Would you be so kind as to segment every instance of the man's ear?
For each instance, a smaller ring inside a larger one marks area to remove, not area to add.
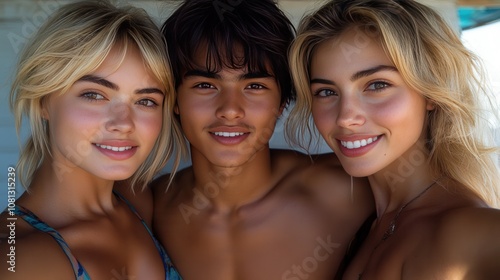
[[[280,116],[282,115],[284,110],[286,107],[287,103],[285,102],[280,106],[279,111],[279,116]]]
[[[174,106],[173,110],[176,115],[179,115],[180,114],[179,109],[177,102],[176,102]]]

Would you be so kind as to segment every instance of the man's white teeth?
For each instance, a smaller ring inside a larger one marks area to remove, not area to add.
[[[362,147],[367,145],[377,140],[378,138],[379,137],[375,137],[371,138],[353,141],[341,141],[341,144],[342,146],[347,148],[348,149],[353,149]]]
[[[95,145],[101,148],[106,149],[108,149],[109,150],[123,152],[121,151],[129,150],[133,147],[131,146],[120,147],[116,147],[105,145],[97,144]]]
[[[240,132],[215,132],[213,133],[217,136],[228,137],[234,137],[244,135],[244,133]]]

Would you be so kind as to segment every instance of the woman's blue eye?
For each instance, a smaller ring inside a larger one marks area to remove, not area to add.
[[[370,84],[367,88],[368,90],[377,91],[381,90],[389,86],[389,84],[385,82],[377,81],[379,82],[374,82]]]
[[[81,96],[85,98],[93,101],[93,100],[97,101],[98,100],[103,100],[105,99],[104,96],[98,93],[94,92],[85,92],[87,93],[83,93]]]
[[[336,95],[336,94],[333,90],[327,89],[321,89],[317,91],[316,91],[314,95],[320,97],[326,97],[334,95]]]

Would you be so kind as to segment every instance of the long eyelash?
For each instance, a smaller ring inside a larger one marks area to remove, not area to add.
[[[249,85],[250,90],[251,89],[258,90],[262,89],[266,89],[267,88],[263,85],[259,84],[253,84]],[[255,88],[256,87],[258,88]]]
[[[195,84],[193,88],[208,89],[214,88],[214,86],[212,84],[204,82],[199,83]]]
[[[143,99],[139,101],[138,100],[139,105],[143,106],[147,108],[155,108],[159,106],[159,105],[155,100],[149,99]],[[143,102],[148,102],[148,101],[152,103],[153,105],[148,106],[148,105],[143,104],[139,103],[142,101]]]
[[[313,96],[318,96],[320,92],[324,90],[325,89],[319,89],[317,90],[311,93],[313,93]]]
[[[321,98],[326,98],[332,96],[333,94],[326,96],[322,96],[318,95],[321,93],[319,92],[325,91],[329,91],[334,92],[333,90],[325,88],[323,88],[316,90],[313,94],[313,96]]]
[[[156,101],[152,100],[148,100],[152,102],[150,103],[152,103],[154,107],[159,106],[159,105]]]
[[[98,102],[103,100],[105,98],[99,98],[99,96],[104,97],[100,94],[92,91],[87,91],[89,92],[84,92],[79,96],[90,102]],[[93,97],[89,97],[89,95],[93,95]]]
[[[386,89],[387,88],[393,85],[389,82],[384,80],[377,80],[369,83],[369,86],[371,86],[378,83],[384,84],[384,87],[380,88],[370,89],[372,91],[379,92]]]

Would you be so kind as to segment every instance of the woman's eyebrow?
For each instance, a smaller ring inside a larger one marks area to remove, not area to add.
[[[398,72],[397,68],[393,66],[383,65],[380,65],[367,69],[359,71],[353,74],[350,79],[351,81],[355,81],[361,78],[366,77],[378,72],[383,71],[393,71]],[[310,80],[310,84],[317,83],[322,84],[335,85],[335,82],[332,81],[327,79],[319,78],[315,78]]]
[[[113,90],[119,90],[119,86],[101,77],[94,75],[84,75],[84,76],[77,80],[77,82],[80,81],[85,81],[95,83],[105,87],[109,88]]]
[[[378,72],[383,71],[393,71],[398,72],[397,68],[393,66],[383,65],[379,65],[368,69],[357,72],[351,76],[350,80],[353,81],[357,80],[361,78],[366,77]]]
[[[113,90],[117,91],[120,89],[118,85],[104,78],[94,75],[84,75],[83,77],[77,80],[77,82],[79,81],[83,81],[95,83]],[[159,93],[157,94],[165,95],[163,91],[157,88],[151,87],[153,88],[145,88],[136,90],[135,93],[142,94]]]

